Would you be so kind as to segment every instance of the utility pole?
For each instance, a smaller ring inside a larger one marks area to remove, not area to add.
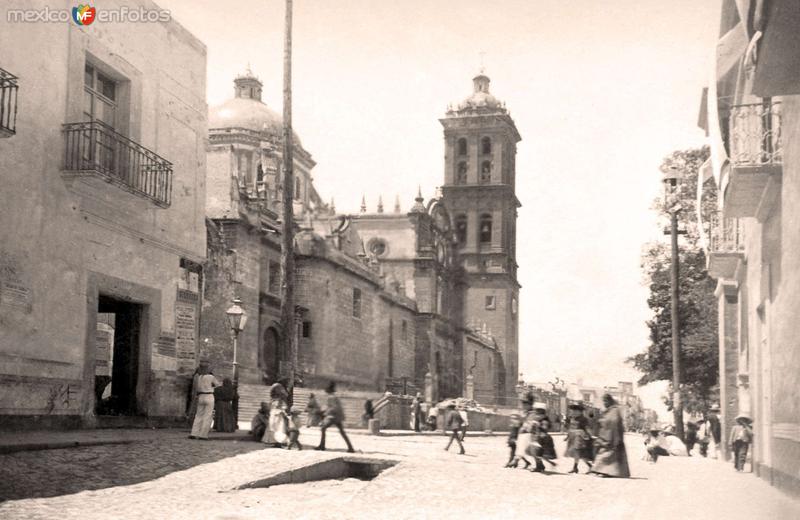
[[[680,202],[680,183],[681,177],[676,166],[671,166],[669,170],[664,172],[665,194],[665,205],[670,216],[670,228],[668,232],[671,237],[671,310],[673,377],[673,409],[675,429],[675,433],[682,441],[684,440],[683,405],[680,392],[681,386],[681,363],[679,311],[679,262],[678,235],[686,232],[678,230],[678,215],[682,209]]]
[[[673,380],[673,409],[676,434],[683,442],[684,438],[683,415],[683,406],[680,393],[681,377],[681,359],[679,329],[679,281],[678,230],[678,214],[680,210],[680,206],[670,209],[671,225],[671,314],[672,336]]]
[[[291,365],[289,375],[289,389],[290,401],[293,401],[293,392],[296,357],[295,348],[295,310],[293,289],[294,281],[294,220],[293,216],[294,192],[292,118],[291,103],[291,43],[292,21],[292,0],[285,0],[285,22],[283,96],[283,152],[282,156],[283,174],[282,182],[283,186],[281,269],[282,274],[281,295],[281,317],[283,352],[289,354],[288,358]]]

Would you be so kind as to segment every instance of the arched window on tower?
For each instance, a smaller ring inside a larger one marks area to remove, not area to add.
[[[455,183],[458,184],[467,184],[467,164],[464,160],[458,163],[457,168]]]
[[[479,244],[487,244],[491,243],[492,239],[492,216],[489,214],[482,214],[479,219]]]
[[[457,244],[462,247],[466,244],[468,228],[466,215],[458,215],[455,219],[454,224]]]
[[[491,154],[492,152],[492,146],[491,139],[488,137],[483,137],[481,141],[481,146],[482,154]]]
[[[294,196],[295,200],[302,200],[301,187],[301,181],[299,177],[295,177],[295,185]]]
[[[480,176],[480,183],[487,183],[491,182],[491,161],[483,161],[481,165]]]
[[[458,139],[458,155],[463,156],[463,155],[467,155],[467,142],[466,138],[462,138]]]

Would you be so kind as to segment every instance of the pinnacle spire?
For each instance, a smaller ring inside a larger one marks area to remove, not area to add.
[[[400,213],[401,211],[399,195],[399,193],[396,197],[394,208],[394,212],[396,213]]]
[[[362,199],[361,203],[360,210],[361,213],[365,213],[367,209],[366,207],[365,196],[366,195],[362,195]]]
[[[382,199],[382,195],[379,195],[377,208],[377,212],[379,213],[383,213],[384,209]]]

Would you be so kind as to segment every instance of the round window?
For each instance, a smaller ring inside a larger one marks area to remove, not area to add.
[[[388,248],[385,240],[377,238],[374,238],[369,242],[368,247],[370,253],[376,257],[379,257],[385,254]]]

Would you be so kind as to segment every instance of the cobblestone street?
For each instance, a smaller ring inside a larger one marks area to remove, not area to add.
[[[343,455],[343,443],[336,433],[330,436],[328,452],[261,449],[258,444],[239,441],[198,442],[172,436],[162,441],[9,454],[0,457],[0,477],[3,495],[12,499],[0,504],[0,517],[6,519],[27,518],[207,518],[212,519],[309,518],[508,518],[534,515],[538,518],[688,518],[765,519],[800,518],[800,505],[749,473],[735,473],[729,464],[701,458],[662,458],[656,466],[641,460],[642,448],[639,436],[628,436],[628,451],[634,478],[626,480],[604,479],[583,475],[566,475],[570,462],[559,460],[555,472],[545,475],[501,468],[507,454],[503,436],[466,438],[467,456],[444,451],[445,437],[437,436],[372,437],[356,433],[351,437],[362,458],[394,459],[402,462],[371,481],[348,479],[276,486],[266,489],[233,490],[239,486],[290,469]],[[319,440],[317,430],[303,430],[300,441],[311,447]],[[558,451],[563,451],[562,439],[556,438]]]

